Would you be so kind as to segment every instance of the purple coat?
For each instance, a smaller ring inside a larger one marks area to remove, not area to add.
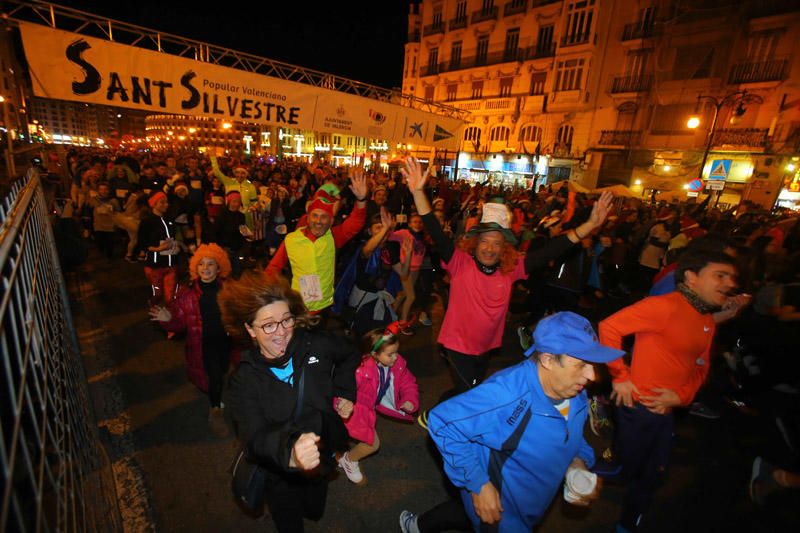
[[[408,369],[406,361],[402,356],[398,355],[396,362],[389,370],[393,380],[394,404],[398,410],[391,409],[382,404],[376,405],[377,396],[380,378],[377,362],[370,356],[364,356],[355,374],[357,386],[357,398],[352,414],[345,424],[351,437],[362,442],[372,445],[374,441],[376,418],[376,410],[382,414],[395,418],[408,421],[412,421],[414,416],[398,409],[406,401],[412,402],[413,408],[412,412],[416,412],[419,407],[418,389],[416,379]]]
[[[175,299],[170,306],[171,320],[167,322],[159,322],[166,331],[179,332],[186,331],[185,355],[186,359],[187,375],[190,381],[204,392],[208,392],[208,383],[203,361],[202,336],[202,319],[199,301],[201,294],[201,290],[198,280],[190,287],[181,287]],[[234,367],[238,366],[240,355],[239,350],[231,349],[231,362]],[[222,280],[218,280],[218,284],[222,285]]]

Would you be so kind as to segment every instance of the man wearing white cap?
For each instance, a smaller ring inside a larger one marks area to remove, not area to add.
[[[444,467],[449,479],[461,492],[461,502],[448,501],[419,516],[405,510],[399,518],[403,533],[429,532],[470,527],[475,531],[519,532],[532,530],[543,516],[566,476],[565,499],[572,504],[585,506],[598,496],[597,477],[587,470],[594,464],[594,452],[582,435],[589,409],[585,388],[595,377],[593,363],[606,363],[622,356],[624,352],[601,345],[588,320],[574,313],[562,311],[540,321],[534,333],[532,346],[526,353],[528,359],[493,375],[484,383],[437,406],[430,412],[429,431],[444,460]]]
[[[544,246],[526,254],[518,254],[514,246],[517,241],[510,229],[511,213],[504,204],[490,202],[484,203],[482,221],[470,229],[465,240],[460,241],[458,248],[446,237],[433,213],[423,188],[428,175],[415,158],[408,158],[402,172],[408,181],[417,209],[451,279],[451,288],[449,304],[438,339],[456,374],[455,392],[463,392],[477,385],[484,379],[488,362],[486,353],[501,346],[505,321],[513,285],[518,280],[526,279],[528,273],[558,257],[603,223],[611,207],[612,193],[605,192],[595,204],[588,220],[573,230],[552,239]],[[419,422],[424,428],[426,415],[422,411]]]

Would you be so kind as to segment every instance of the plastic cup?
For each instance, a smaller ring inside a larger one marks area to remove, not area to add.
[[[564,487],[564,497],[567,502],[574,503],[583,499],[593,493],[597,484],[597,475],[584,469],[575,468],[571,468],[566,472]]]

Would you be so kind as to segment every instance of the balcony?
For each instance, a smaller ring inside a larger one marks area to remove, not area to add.
[[[526,59],[537,59],[551,57],[555,56],[555,43],[551,42],[547,42],[545,43],[537,44],[536,46],[532,46],[527,48]]]
[[[441,21],[424,26],[423,29],[423,36],[428,36],[437,34],[444,33],[445,29],[444,23]]]
[[[483,9],[473,12],[471,19],[471,23],[474,24],[485,21],[490,20],[497,20],[498,16],[498,7],[495,6],[489,9]]]
[[[769,60],[771,61],[749,62],[735,64],[731,70],[728,80],[728,84],[738,84],[780,81],[785,80],[788,60]]]
[[[504,7],[504,17],[510,16],[527,12],[527,0],[521,1],[511,1],[507,3]]]
[[[561,0],[532,0],[531,4],[531,8],[536,8],[555,3],[560,3]]]
[[[466,15],[461,17],[457,17],[450,20],[448,26],[449,31],[453,31],[459,29],[465,28],[467,25],[467,19]]]
[[[438,63],[428,64],[424,66],[420,69],[420,76],[423,77],[427,76],[438,75],[439,73],[447,71],[446,64],[447,63],[441,62]]]
[[[752,128],[734,128],[730,129],[719,129],[715,131],[712,146],[732,145],[735,146],[761,147],[766,147],[768,140],[768,129]]]
[[[490,98],[472,99],[448,102],[448,104],[456,108],[473,112],[482,111],[486,111],[490,114],[500,114],[512,111],[516,105],[516,97],[510,96],[508,97],[500,97]]]
[[[638,145],[640,140],[641,132],[639,131],[623,130],[602,130],[598,144],[606,146],[622,146],[629,147]]]
[[[413,31],[408,33],[408,42],[411,43],[419,43],[420,41],[420,32],[418,31]]]
[[[612,84],[611,91],[612,94],[621,93],[626,93],[645,92],[649,90],[652,84],[652,75],[635,75],[631,76],[625,76],[615,77]]]
[[[565,35],[562,39],[560,44],[562,48],[563,47],[574,46],[588,43],[590,38],[590,32],[585,32],[581,33],[577,33]]]
[[[626,24],[624,27],[621,39],[623,41],[628,41],[638,39],[643,39],[652,38],[655,34],[655,28],[651,25],[645,25],[640,22]]]

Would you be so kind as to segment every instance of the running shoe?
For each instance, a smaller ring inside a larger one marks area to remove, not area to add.
[[[418,516],[411,512],[406,510],[401,512],[399,519],[400,528],[403,533],[420,533],[417,522]]]
[[[421,410],[418,415],[417,420],[418,425],[427,431],[428,429],[428,410]]]

